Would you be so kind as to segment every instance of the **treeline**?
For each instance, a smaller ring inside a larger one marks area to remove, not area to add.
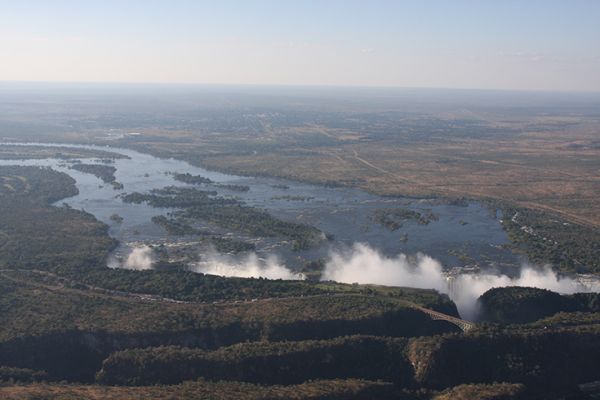
[[[154,189],[149,192],[144,194],[136,192],[122,195],[121,197],[123,202],[137,204],[146,203],[153,207],[162,208],[177,208],[200,207],[207,205],[218,205],[237,204],[236,199],[227,199],[220,197],[216,197],[217,191],[207,191],[194,188],[187,188],[181,187],[169,186],[161,189]]]
[[[0,194],[3,204],[8,202],[18,204],[20,201],[23,206],[30,204],[47,205],[67,197],[77,195],[78,191],[75,185],[75,180],[66,174],[58,172],[46,167],[20,166],[0,166]]]
[[[391,399],[402,400],[431,399],[421,394],[407,394],[401,393],[389,383],[349,379],[345,380],[318,380],[295,385],[283,385],[267,386],[238,382],[212,382],[203,380],[186,382],[178,385],[162,386],[157,385],[142,387],[125,387],[92,385],[54,384],[50,385],[40,384],[21,386],[0,385],[0,397],[12,400],[29,400],[38,399],[67,400],[82,399],[105,400],[162,400],[166,399],[209,400],[356,400]]]
[[[506,287],[490,289],[477,299],[480,306],[480,321],[507,324],[518,324],[530,322],[561,312],[600,312],[600,293],[578,293],[570,295],[564,295],[544,289],[525,287]]]
[[[78,269],[62,274],[74,281],[115,291],[156,295],[182,301],[207,303],[218,302],[247,301],[255,299],[284,298],[332,295],[369,296],[367,302],[381,299],[394,302],[398,300],[412,302],[428,308],[454,316],[459,316],[456,306],[446,294],[441,294],[434,290],[407,288],[395,288],[370,285],[353,285],[330,282],[310,282],[298,280],[273,280],[261,278],[248,278],[226,277],[192,272],[182,265],[165,265],[157,264],[157,269],[137,271],[122,269],[111,269],[107,268],[86,270]],[[349,301],[349,306],[354,303]]]
[[[16,368],[12,367],[0,366],[0,384],[3,382],[12,382],[27,383],[44,381],[48,380],[48,374],[44,371],[40,371],[24,368]]]
[[[105,269],[90,271],[82,271],[78,270],[65,275],[78,282],[113,290],[125,292],[151,294],[183,301],[209,303],[221,301],[245,301],[264,298],[295,297],[327,294],[335,289],[320,288],[316,285],[301,281],[270,280],[259,278],[229,278],[213,275],[207,275],[184,270],[184,265],[177,270],[172,266],[163,269],[159,264],[156,270],[134,271],[122,269]]]
[[[405,353],[407,339],[366,336],[352,336],[320,341],[276,342],[264,342],[242,343],[213,351],[176,347],[164,347],[127,350],[111,354],[102,364],[102,368],[97,375],[97,382],[112,385],[131,385],[172,384],[201,377],[210,380],[240,381],[270,385],[279,384],[296,384],[316,379],[354,378],[392,382],[401,387],[411,386],[413,371]]]
[[[203,184],[209,184],[215,187],[231,191],[238,192],[246,192],[250,190],[250,187],[246,185],[229,184],[221,183],[217,183],[208,178],[204,177],[200,175],[193,175],[189,173],[174,173],[173,176],[175,180],[185,183],[198,185]]]

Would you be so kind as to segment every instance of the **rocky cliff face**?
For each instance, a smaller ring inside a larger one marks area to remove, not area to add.
[[[127,333],[121,332],[68,330],[55,332],[34,336],[24,336],[0,343],[0,365],[34,369],[46,371],[51,379],[85,382],[93,381],[95,373],[100,369],[102,361],[113,352],[128,349],[175,345],[193,348],[212,349],[243,342],[265,340],[273,341],[323,339],[359,334],[382,336],[408,337],[439,334],[446,332],[456,332],[458,328],[443,321],[434,321],[420,311],[407,308],[385,312],[377,316],[361,319],[312,320],[276,323],[255,322],[237,323],[185,331],[151,332]]]
[[[563,387],[600,379],[600,330],[596,327],[580,327],[567,329],[547,330],[542,329],[530,332],[488,332],[483,334],[453,335],[412,339],[408,347],[409,359],[415,369],[415,380],[421,385],[433,388],[444,388],[467,383],[513,382],[554,387]]]
[[[520,324],[535,321],[555,314],[559,312],[600,312],[600,293],[578,293],[570,295],[564,295],[544,289],[525,287],[504,287],[490,289],[481,296],[478,300],[481,312],[480,317],[481,321],[503,324]]]

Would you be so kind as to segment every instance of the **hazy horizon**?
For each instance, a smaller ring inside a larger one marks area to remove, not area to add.
[[[600,3],[592,1],[469,2],[348,1],[304,2],[262,0],[250,2],[228,1],[140,1],[122,2],[111,0],[101,3],[60,0],[50,2],[31,0],[20,2],[0,1],[0,81],[225,85],[360,87],[596,92],[600,92],[600,25]]]
[[[561,89],[529,89],[484,87],[480,88],[441,86],[384,86],[352,84],[307,84],[243,83],[222,83],[188,82],[148,81],[88,81],[34,80],[0,80],[0,85],[21,86],[41,86],[66,88],[100,87],[106,87],[121,88],[125,87],[152,88],[196,88],[200,89],[207,88],[219,88],[276,89],[337,90],[360,90],[401,91],[421,91],[440,92],[445,91],[466,92],[497,93],[533,94],[538,93],[595,95],[600,94],[600,88],[596,90]]]

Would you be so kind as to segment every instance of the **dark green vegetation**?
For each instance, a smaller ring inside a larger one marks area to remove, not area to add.
[[[230,191],[237,192],[246,192],[250,190],[250,187],[245,185],[227,184],[217,184],[213,186],[216,186]]]
[[[14,166],[0,166],[0,187],[3,203],[16,203],[19,201],[24,202],[28,205],[46,205],[64,198],[76,195],[78,192],[74,184],[75,180],[65,174],[60,173],[48,168]]]
[[[454,316],[458,315],[456,307],[447,296],[438,294],[435,290],[404,288],[395,288],[367,285],[360,286],[325,282],[314,283],[303,281],[270,280],[258,278],[227,278],[190,272],[185,270],[185,266],[157,264],[156,270],[134,271],[120,269],[114,270],[106,269],[76,270],[66,275],[70,280],[92,286],[98,286],[115,291],[155,295],[183,301],[209,303],[224,301],[249,301],[257,299],[285,298],[307,296],[327,296],[320,299],[327,302],[334,295],[358,295],[370,297],[374,296],[409,301]],[[352,297],[345,298],[349,305],[353,304]],[[359,297],[354,299],[358,302],[363,301]]]
[[[2,382],[13,382],[26,383],[43,381],[49,379],[46,373],[42,371],[37,371],[23,368],[5,367],[0,367],[0,386]]]
[[[116,168],[110,165],[100,164],[95,164],[75,163],[68,168],[73,169],[83,172],[94,175],[100,179],[105,183],[111,184],[115,190],[122,190],[124,187],[122,183],[116,181],[114,174],[116,172]]]
[[[68,168],[73,169],[78,171],[94,175],[105,183],[110,183],[115,181],[114,173],[116,172],[116,168],[114,166],[99,164],[95,164],[75,163]]]
[[[182,301],[210,303],[222,301],[248,301],[259,298],[295,297],[305,295],[321,295],[334,292],[336,287],[330,289],[326,286],[322,288],[300,281],[290,281],[237,278],[224,278],[219,276],[207,275],[186,271],[184,266],[178,266],[157,264],[156,270],[137,271],[121,270],[98,270],[73,273],[68,276],[75,281],[94,286],[98,286],[115,291],[154,295]],[[450,304],[441,300],[436,304],[427,305],[444,309]],[[430,298],[435,301],[433,293]]]
[[[237,204],[236,199],[217,197],[217,191],[207,191],[194,188],[189,188],[171,186],[160,189],[155,189],[145,194],[136,192],[122,195],[121,197],[124,202],[138,204],[145,202],[154,207],[161,208],[181,208],[196,207]]]
[[[501,208],[504,216],[503,226],[515,248],[522,251],[534,262],[541,263],[548,262],[561,269],[573,272],[600,272],[600,231],[594,228],[582,226],[569,222],[562,217],[543,211],[512,207],[503,204]]]
[[[204,177],[200,175],[193,175],[189,173],[177,173],[173,174],[174,179],[181,182],[191,184],[209,184],[214,182],[211,179]]]
[[[562,312],[600,312],[600,293],[579,293],[571,295],[562,295],[548,290],[532,288],[515,287],[493,288],[483,294],[479,299],[481,310],[480,320],[484,321],[505,324],[515,324],[531,322]]]
[[[274,217],[265,211],[244,205],[241,201],[235,199],[216,196],[216,192],[200,190],[195,188],[186,188],[170,186],[162,189],[156,189],[146,194],[132,193],[122,196],[123,202],[138,203],[145,202],[154,207],[180,208],[181,209],[170,213],[170,218],[162,217],[157,217],[153,220],[162,226],[171,234],[198,234],[203,233],[191,226],[199,221],[203,221],[225,229],[261,237],[279,237],[291,240],[293,249],[297,250],[306,249],[319,243],[322,239],[322,233],[317,229],[310,226],[281,220]]]
[[[107,227],[96,220],[92,215],[65,207],[55,207],[50,204],[63,198],[78,194],[73,179],[66,175],[49,169],[33,167],[19,167],[1,166],[0,171],[0,262],[0,268],[12,268],[61,269],[84,268],[101,264],[116,242],[107,236]]]
[[[392,231],[398,230],[408,221],[414,221],[421,225],[428,225],[431,221],[435,221],[439,218],[430,211],[422,213],[422,212],[412,210],[403,208],[389,208],[387,209],[379,209],[374,211],[374,220],[375,222]]]

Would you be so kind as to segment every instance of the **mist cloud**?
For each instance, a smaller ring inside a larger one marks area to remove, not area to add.
[[[231,277],[255,278],[278,279],[294,280],[303,279],[301,275],[294,273],[280,263],[274,255],[265,260],[260,258],[255,254],[250,254],[241,259],[226,255],[215,253],[210,253],[204,261],[195,264],[190,268],[195,272]]]
[[[413,260],[402,254],[394,258],[382,256],[379,252],[364,244],[355,244],[350,250],[343,253],[332,253],[323,274],[322,279],[347,283],[378,284],[392,286],[401,286],[428,289],[435,289],[442,293],[447,293],[456,304],[461,316],[468,319],[476,319],[477,313],[477,298],[488,290],[495,287],[518,286],[527,286],[547,289],[565,294],[580,292],[600,290],[600,283],[596,283],[591,286],[586,286],[575,280],[567,277],[561,277],[548,266],[541,269],[526,265],[522,268],[518,277],[512,278],[505,275],[479,274],[465,274],[449,277],[443,273],[442,264],[428,256],[420,254]]]
[[[133,248],[122,266],[127,269],[138,270],[144,270],[151,269],[154,261],[154,256],[152,248],[146,245],[144,245],[139,247]]]
[[[394,258],[388,258],[383,256],[378,252],[367,245],[358,243],[354,245],[350,251],[344,252],[334,252],[330,254],[330,258],[322,275],[322,279],[348,283],[375,284],[394,286],[407,286],[419,288],[430,288],[444,291],[447,287],[446,279],[442,274],[442,265],[430,257],[419,253],[414,260],[409,261],[407,255],[401,254]]]
[[[477,317],[477,298],[493,287],[522,286],[542,288],[565,294],[592,291],[600,291],[600,281],[585,285],[575,279],[560,276],[548,266],[540,268],[525,264],[516,277],[486,273],[468,273],[449,276],[444,273],[441,263],[422,253],[410,258],[404,254],[389,258],[366,244],[358,243],[348,249],[331,252],[320,279],[348,283],[371,284],[432,289],[445,293],[455,302],[462,317],[474,321]],[[212,250],[204,255],[204,260],[191,265],[190,269],[195,272],[230,277],[296,280],[303,279],[302,275],[291,271],[274,256],[263,259],[252,253],[242,257],[220,254]],[[134,248],[121,266],[114,260],[109,266],[138,270],[151,269],[154,261],[154,255],[151,247],[145,245]]]
[[[570,294],[578,292],[600,291],[600,283],[591,284],[591,286],[587,286],[573,279],[566,277],[561,277],[548,266],[544,267],[540,269],[527,265],[523,266],[518,277],[512,278],[505,275],[475,274],[463,274],[449,280],[447,292],[452,300],[456,303],[461,314],[468,318],[476,319],[477,313],[477,298],[488,290],[495,287],[518,286],[523,286],[541,288],[550,290],[564,294]]]

